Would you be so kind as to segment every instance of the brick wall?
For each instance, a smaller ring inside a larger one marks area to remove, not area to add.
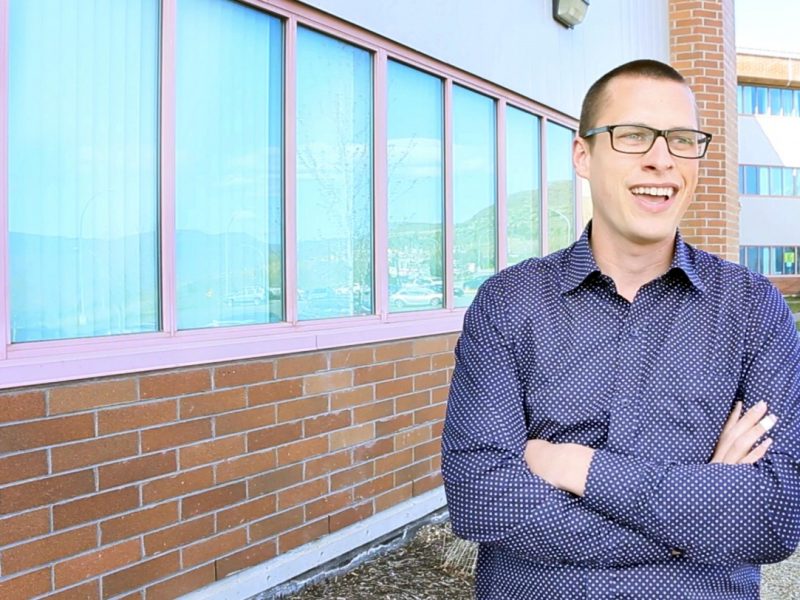
[[[796,296],[800,296],[800,276],[784,276],[780,277],[774,277],[770,278],[771,282],[785,295]]]
[[[0,599],[11,600],[56,592],[52,598],[173,598],[337,530],[440,485],[439,443],[456,334],[306,354],[11,391],[0,394]]]
[[[682,232],[688,241],[730,260],[738,262],[739,216],[738,189],[738,128],[736,98],[736,65],[733,0],[669,0],[671,63],[687,78],[695,93],[700,112],[701,127],[715,136],[701,167],[696,196],[681,225]]]

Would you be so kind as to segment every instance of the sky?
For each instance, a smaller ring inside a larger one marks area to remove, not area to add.
[[[800,36],[799,32],[800,16],[800,2],[796,0],[771,0],[767,3],[763,0],[735,0],[736,30],[736,43],[737,49],[751,49],[772,51],[784,54],[795,54],[800,56]],[[769,10],[767,6],[775,6]]]

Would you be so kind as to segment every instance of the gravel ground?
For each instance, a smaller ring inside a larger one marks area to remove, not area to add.
[[[285,600],[467,600],[472,598],[473,575],[472,570],[475,555],[474,546],[455,538],[447,523],[423,525],[409,543],[362,564],[348,573],[311,585],[292,595],[282,597]],[[764,566],[762,570],[762,600],[795,600],[800,598],[800,551],[780,564]]]

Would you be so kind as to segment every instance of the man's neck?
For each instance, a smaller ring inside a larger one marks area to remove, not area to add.
[[[594,258],[602,273],[608,276],[614,281],[619,295],[632,302],[641,287],[665,273],[671,264],[674,252],[674,238],[647,245],[634,244],[625,240],[618,241],[593,230],[590,242]]]

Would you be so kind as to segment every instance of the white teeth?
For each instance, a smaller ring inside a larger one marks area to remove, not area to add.
[[[669,187],[649,187],[641,186],[632,188],[632,193],[639,195],[650,195],[664,197],[664,196],[668,197],[672,195],[673,189]]]

